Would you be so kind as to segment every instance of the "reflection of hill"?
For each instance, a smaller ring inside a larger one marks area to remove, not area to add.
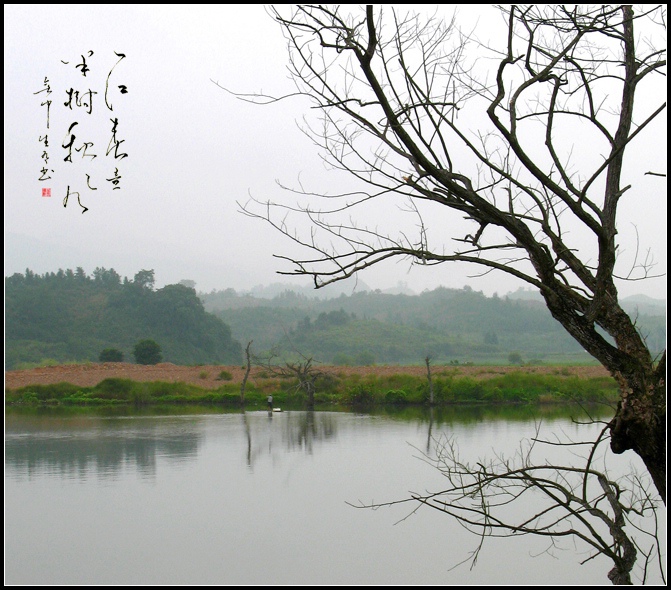
[[[114,479],[125,470],[138,471],[143,477],[155,475],[157,458],[160,456],[175,461],[196,457],[200,436],[195,430],[178,430],[161,424],[133,420],[119,427],[119,421],[89,420],[88,428],[70,421],[64,421],[54,428],[32,432],[24,428],[15,427],[11,420],[6,423],[5,444],[5,468],[14,470],[29,477],[34,473],[53,473],[57,476],[72,479],[84,479],[94,474],[99,477]]]

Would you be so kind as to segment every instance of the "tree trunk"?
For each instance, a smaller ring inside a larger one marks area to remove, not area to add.
[[[253,341],[250,341],[247,345],[245,350],[246,360],[246,369],[241,385],[240,397],[240,401],[241,405],[244,405],[246,384],[251,368],[250,348]]]
[[[615,416],[611,422],[611,450],[618,455],[631,449],[641,457],[661,497],[666,505],[666,353],[664,352],[656,368],[648,349],[630,318],[618,304],[614,286],[610,285],[602,297],[591,302],[589,308],[581,309],[577,301],[562,297],[562,288],[557,284],[554,289],[543,292],[549,311],[563,326],[589,353],[603,364],[617,381],[620,388],[620,397]],[[612,336],[616,345],[609,342],[595,328],[596,323]]]
[[[620,384],[621,395],[616,414],[611,423],[611,448],[614,453],[619,454],[631,449],[641,457],[648,470],[659,493],[666,505],[666,353],[664,353],[656,369],[648,374],[613,374]]]
[[[425,359],[427,370],[427,377],[429,389],[429,401],[432,406],[434,403],[434,391],[431,372],[430,363],[431,359],[429,355]]]

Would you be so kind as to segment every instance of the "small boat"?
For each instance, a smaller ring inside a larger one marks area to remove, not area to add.
[[[273,408],[273,410],[271,411],[276,412],[282,412],[282,409],[280,408]]]

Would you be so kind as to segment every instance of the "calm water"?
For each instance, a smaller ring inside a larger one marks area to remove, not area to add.
[[[506,449],[514,450],[522,437],[533,436],[536,421],[527,410],[500,415],[483,410],[425,414],[371,415],[340,412],[222,413],[182,410],[180,414],[104,416],[90,413],[58,414],[7,413],[5,425],[5,584],[20,584],[604,584],[610,564],[602,558],[577,565],[587,556],[568,542],[551,556],[543,552],[548,545],[538,538],[488,539],[475,567],[457,566],[477,545],[478,539],[435,510],[423,509],[403,520],[415,506],[404,504],[376,510],[354,508],[347,503],[380,502],[405,498],[410,491],[441,490],[442,476],[419,457],[442,433],[456,437],[464,455],[478,459]],[[544,432],[562,432],[584,438],[591,427],[577,426],[565,417],[544,417]]]

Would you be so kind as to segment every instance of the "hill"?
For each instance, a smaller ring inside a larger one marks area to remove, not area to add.
[[[387,363],[408,364],[421,363],[428,354],[438,362],[507,364],[511,355],[524,361],[572,363],[594,362],[551,316],[539,297],[488,297],[467,287],[463,289],[440,288],[417,295],[384,293],[379,291],[359,291],[326,300],[287,289],[272,297],[258,297],[251,293],[238,293],[232,289],[200,294],[205,307],[230,325],[234,337],[244,343],[253,341],[253,350],[260,354],[271,350],[288,354],[298,351],[326,363],[345,364]],[[664,312],[657,315],[644,315],[635,310],[633,315],[654,351],[661,350],[665,345],[666,332]],[[266,288],[263,293],[271,293],[274,289]]]
[[[232,338],[230,328],[220,319],[205,310],[195,291],[183,285],[169,285],[154,291],[154,270],[143,270],[137,273],[132,281],[123,279],[112,269],[97,268],[90,277],[80,267],[75,271],[70,270],[38,275],[27,269],[25,274],[17,273],[5,279],[5,369],[13,369],[29,363],[80,361],[97,361],[101,351],[107,348],[122,350],[125,359],[132,360],[132,348],[141,339],[153,339],[161,346],[164,361],[179,364],[214,363],[227,364],[242,362],[242,349],[240,343]]]
[[[209,364],[236,365],[242,363],[242,346],[253,340],[252,353],[261,356],[273,354],[286,358],[302,354],[326,364],[347,365],[392,364],[422,364],[427,356],[441,364],[595,363],[553,318],[537,295],[527,291],[489,297],[468,287],[461,289],[439,288],[416,295],[400,284],[396,293],[362,290],[330,297],[316,297],[313,291],[295,291],[282,284],[257,287],[250,293],[237,293],[233,288],[197,294],[190,280],[154,290],[154,271],[140,270],[132,281],[121,277],[112,269],[96,268],[91,277],[79,268],[40,276],[28,270],[5,279],[5,365],[7,370],[33,364],[97,361],[100,351],[108,347],[122,350],[125,359],[132,362],[132,348],[139,339],[151,338],[161,344],[164,361],[182,365]],[[665,303],[647,298],[628,298],[624,303],[654,352],[664,349],[666,341]]]

